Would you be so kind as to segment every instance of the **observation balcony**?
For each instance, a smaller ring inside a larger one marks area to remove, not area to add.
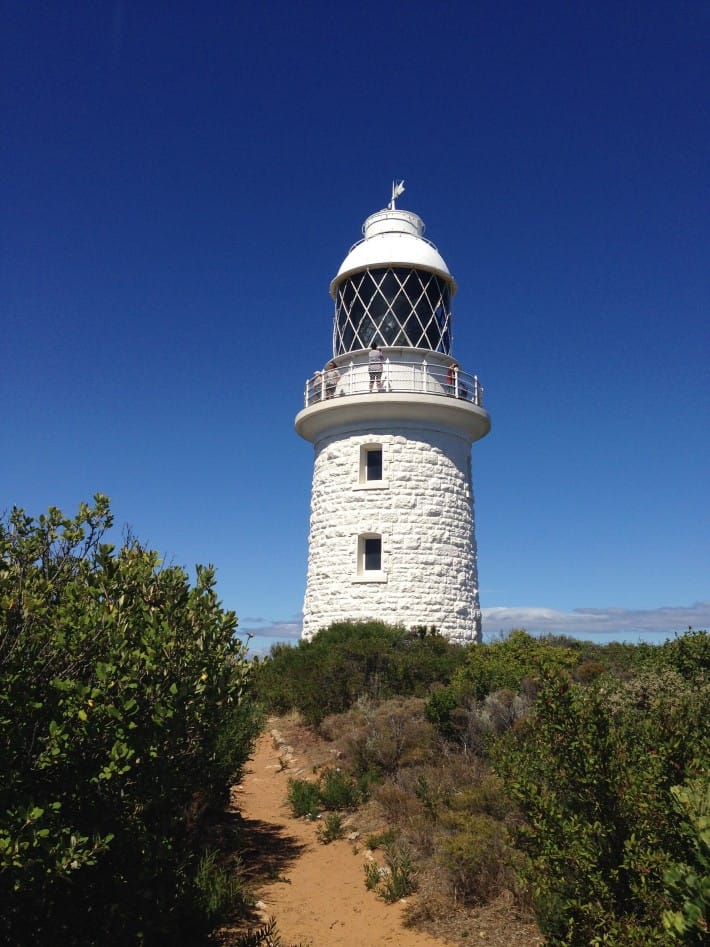
[[[451,356],[435,351],[414,350],[410,347],[388,347],[382,349],[383,363],[380,379],[370,377],[369,350],[365,349],[338,356],[306,381],[304,393],[304,408],[296,417],[296,430],[310,441],[332,425],[355,424],[368,420],[385,423],[389,421],[425,422],[457,430],[476,441],[490,431],[490,419],[483,407],[483,389],[476,375],[463,371]],[[328,367],[335,364],[335,372]]]
[[[368,358],[370,351],[352,353],[334,359],[336,375],[329,376],[328,367],[316,372],[305,382],[304,407],[330,398],[362,394],[388,392],[422,393],[463,399],[483,408],[483,388],[480,384],[477,376],[461,370],[452,358],[435,352],[427,352],[426,356],[412,357],[410,347],[399,350],[383,349],[383,368],[380,384],[370,382]]]

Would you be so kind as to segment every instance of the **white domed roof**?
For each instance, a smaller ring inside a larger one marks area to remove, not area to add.
[[[417,214],[399,209],[384,209],[368,217],[363,226],[364,239],[353,246],[340,267],[330,287],[331,296],[335,297],[336,286],[349,274],[371,267],[400,266],[427,270],[443,276],[450,285],[452,296],[457,288],[445,262],[434,245],[423,237],[424,223]]]

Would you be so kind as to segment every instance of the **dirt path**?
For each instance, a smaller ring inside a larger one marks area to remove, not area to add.
[[[258,891],[260,916],[264,919],[275,917],[283,944],[305,947],[439,947],[451,943],[405,928],[403,922],[404,904],[387,905],[366,889],[364,881],[365,847],[362,841],[339,840],[328,845],[321,844],[316,837],[316,824],[292,818],[287,802],[287,784],[290,777],[306,778],[311,768],[311,760],[294,758],[277,746],[271,733],[266,732],[259,740],[241,783],[234,791],[234,803],[244,819],[247,837],[258,851],[261,864],[273,879]],[[285,756],[288,761],[287,769],[282,765]]]

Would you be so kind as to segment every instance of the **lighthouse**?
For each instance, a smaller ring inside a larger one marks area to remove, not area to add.
[[[491,424],[477,376],[466,371],[452,353],[452,300],[457,286],[436,246],[424,237],[425,226],[418,214],[396,207],[404,182],[394,182],[389,205],[365,219],[362,238],[349,250],[329,288],[335,304],[332,359],[305,382],[304,407],[294,420],[297,433],[315,446],[302,638],[309,639],[333,621],[375,619],[410,627],[432,625],[449,640],[464,643],[480,640],[481,628],[470,446],[489,432]]]

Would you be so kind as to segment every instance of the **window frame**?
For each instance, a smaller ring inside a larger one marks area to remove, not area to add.
[[[357,538],[356,559],[356,573],[353,581],[360,582],[387,582],[387,575],[383,568],[384,556],[384,546],[382,534],[370,531],[361,533]],[[379,569],[367,568],[368,545],[375,541],[379,542]]]
[[[387,488],[389,485],[385,477],[385,454],[384,445],[380,442],[369,442],[360,446],[358,472],[358,480],[356,488],[367,489],[376,489]],[[379,479],[368,479],[368,456],[379,451],[381,460],[380,466],[381,476]]]

